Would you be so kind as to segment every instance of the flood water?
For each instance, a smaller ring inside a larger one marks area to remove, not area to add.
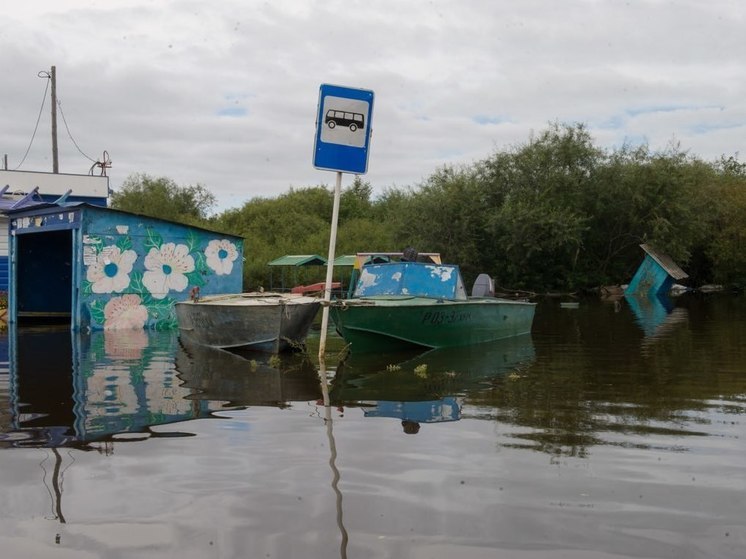
[[[318,332],[309,341],[309,357],[240,356],[181,345],[175,332],[97,332],[81,336],[63,328],[23,328],[7,331],[7,355],[0,371],[0,551],[2,558],[333,558],[673,558],[746,558],[746,297],[687,295],[667,305],[656,302],[580,300],[577,308],[549,298],[539,303],[532,334],[498,344],[422,354],[344,356],[342,340],[332,335],[327,346],[330,406],[324,407],[317,369]]]

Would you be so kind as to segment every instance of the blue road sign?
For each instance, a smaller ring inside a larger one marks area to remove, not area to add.
[[[358,174],[363,174],[367,172],[374,94],[372,90],[356,89],[322,83],[320,87],[313,163],[315,167],[320,169]]]

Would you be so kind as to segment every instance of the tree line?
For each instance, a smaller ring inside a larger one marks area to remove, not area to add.
[[[673,144],[661,151],[653,151],[646,145],[626,145],[612,149],[597,148],[585,125],[554,123],[525,141],[470,164],[439,167],[421,184],[405,187],[391,187],[374,197],[372,185],[358,177],[341,194],[337,255],[366,251],[396,251],[410,245],[422,251],[440,252],[446,262],[459,264],[468,286],[478,273],[487,272],[504,288],[538,291],[579,290],[628,282],[644,256],[638,245],[646,242],[672,257],[690,276],[690,284],[719,283],[742,288],[746,283],[746,165],[735,156],[722,156],[718,161],[706,161]],[[239,235],[245,239],[244,289],[267,287],[272,278],[267,262],[286,254],[316,254],[327,256],[334,193],[324,185],[291,189],[275,198],[257,197],[236,208],[212,215],[216,200],[204,185],[180,186],[169,179],[139,174],[130,176],[111,197],[111,207]],[[302,281],[323,281],[325,270],[305,270]]]

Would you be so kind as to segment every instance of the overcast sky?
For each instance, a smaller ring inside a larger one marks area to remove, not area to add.
[[[116,189],[133,172],[168,177],[183,186],[200,183],[217,195],[219,210],[235,207],[256,196],[274,197],[293,187],[334,184],[334,173],[313,168],[312,157],[319,86],[324,83],[374,90],[375,96],[367,179],[378,193],[388,187],[416,186],[443,164],[469,164],[527,140],[553,121],[587,124],[598,146],[611,148],[645,141],[656,151],[675,141],[691,153],[708,160],[746,152],[746,3],[741,0],[431,0],[210,0],[29,0],[4,6],[0,31],[0,154],[8,154],[8,169],[17,169],[30,143],[47,82],[36,75],[56,65],[58,98],[76,148],[59,116],[60,172],[86,174],[92,164],[80,151],[97,161],[105,149],[111,157],[110,186]],[[49,97],[33,143],[20,171],[52,171]]]

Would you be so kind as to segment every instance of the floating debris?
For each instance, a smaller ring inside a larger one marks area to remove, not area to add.
[[[428,374],[427,373],[427,364],[422,364],[415,367],[414,371],[415,375],[421,378],[427,378]]]

